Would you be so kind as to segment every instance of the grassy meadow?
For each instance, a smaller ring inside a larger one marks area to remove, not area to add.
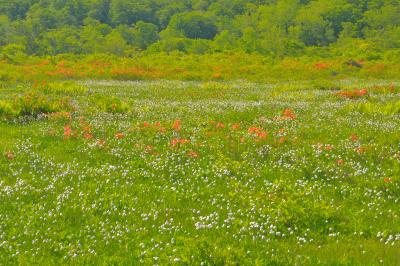
[[[395,80],[346,79],[268,83],[252,83],[248,81],[222,81],[222,74],[213,81],[119,81],[115,80],[4,82],[0,87],[0,260],[3,265],[246,265],[400,265],[400,83]]]

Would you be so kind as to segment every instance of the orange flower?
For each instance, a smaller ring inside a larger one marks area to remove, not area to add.
[[[117,133],[113,136],[117,139],[121,139],[125,137],[126,136],[122,133],[119,132]]]
[[[193,158],[197,158],[199,156],[198,153],[197,153],[194,151],[189,151],[188,154],[189,157]]]
[[[263,131],[263,129],[258,127],[253,127],[255,126],[251,127],[248,129],[248,133],[251,134],[256,134]]]
[[[173,147],[179,144],[185,144],[190,142],[190,140],[181,138],[176,138],[172,140],[171,143],[171,144]]]
[[[359,140],[359,137],[357,135],[353,134],[352,134],[350,138],[350,140],[355,142]]]
[[[159,127],[161,126],[161,123],[157,121],[157,122],[154,123],[154,126]]]
[[[282,137],[279,138],[278,142],[280,143],[284,143],[286,140],[286,138],[282,136]]]
[[[314,67],[319,70],[322,70],[327,68],[330,66],[326,63],[322,62],[319,62],[315,64]]]
[[[231,130],[236,130],[241,126],[237,123],[234,123],[231,128],[233,129]]]
[[[153,150],[153,146],[149,145],[148,144],[145,148],[146,151],[150,151]]]
[[[143,123],[143,127],[148,127],[151,125],[146,121],[144,122]]]
[[[384,177],[384,182],[387,183],[391,183],[392,181],[392,179],[387,177],[385,179]]]
[[[213,79],[218,79],[222,78],[222,74],[220,73],[216,73],[212,74],[212,76]]]
[[[256,133],[257,137],[262,138],[266,138],[266,137],[268,133],[265,131],[261,131],[263,132],[258,132]]]
[[[216,125],[217,130],[219,128],[225,128],[225,125],[222,123],[218,122]]]
[[[13,160],[15,157],[13,153],[14,152],[8,151],[5,153],[6,158],[9,160]]]
[[[64,126],[64,137],[66,138],[70,138],[72,135],[72,130],[70,126],[69,125],[65,125],[67,126]]]
[[[338,165],[343,165],[344,164],[344,160],[340,159],[336,161]]]
[[[84,133],[83,137],[85,137],[83,138],[88,140],[93,138],[93,135],[90,133]]]
[[[181,129],[181,122],[178,118],[178,120],[175,120],[172,126],[172,128],[176,131],[180,131]]]
[[[336,93],[336,95],[341,96],[345,98],[351,98],[349,99],[361,97],[366,95],[368,93],[367,89],[363,89],[359,90],[356,89],[352,91],[340,91]]]
[[[293,110],[289,108],[288,108],[284,110],[282,114],[282,117],[283,119],[292,120],[296,119],[297,116],[295,115]]]
[[[330,151],[334,148],[330,145],[326,145],[325,148],[325,150]]]

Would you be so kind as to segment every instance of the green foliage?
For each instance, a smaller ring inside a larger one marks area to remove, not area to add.
[[[72,111],[73,107],[71,103],[69,98],[63,97],[52,97],[42,94],[35,92],[29,92],[17,97],[13,100],[0,100],[0,118],[5,119],[11,119],[21,117],[37,117],[40,115],[50,114],[51,113],[65,111]]]
[[[30,86],[20,84],[14,88],[0,86],[0,112],[15,118],[13,97],[17,91],[21,94],[19,102],[31,113],[50,112],[47,102],[55,102],[63,97],[70,97],[77,109],[71,114],[62,111],[48,115],[49,119],[13,119],[13,123],[0,120],[0,225],[4,232],[1,236],[0,261],[5,265],[280,265],[398,265],[400,250],[400,223],[396,222],[400,214],[400,153],[398,81],[349,79],[337,81],[319,79],[299,82],[282,82],[274,85],[241,81],[208,82],[156,81],[127,82],[115,81],[93,81],[82,83],[90,88],[90,94],[53,93],[32,95]],[[347,89],[366,88],[370,96],[350,101],[337,97],[335,88]],[[389,114],[356,111],[354,105],[377,106]],[[235,59],[249,66],[256,57]],[[200,57],[192,56],[180,60],[180,64],[193,60]],[[128,111],[122,106],[129,102]]]
[[[0,55],[1,59],[8,61],[12,63],[22,63],[26,59],[25,48],[23,45],[15,44],[10,44],[3,47],[1,47],[1,53]]]
[[[374,0],[361,1],[339,0],[317,0],[313,1],[293,0],[270,1],[218,0],[213,1],[193,0],[180,1],[176,0],[69,0],[59,1],[13,0],[0,2],[0,47],[12,44],[22,45],[28,54],[51,55],[66,53],[85,54],[107,53],[122,56],[134,56],[136,50],[163,51],[163,52],[182,51],[186,53],[208,53],[219,51],[241,50],[250,53],[255,52],[275,57],[300,56],[311,47],[340,47],[341,52],[358,55],[355,49],[358,42],[362,42],[375,49],[380,56],[384,50],[394,50],[400,48],[400,4],[396,1]],[[190,41],[198,39],[210,40],[209,45],[202,42],[187,46]],[[376,59],[378,55],[365,55]],[[336,55],[335,50],[328,55]]]
[[[185,37],[191,39],[213,39],[217,33],[217,28],[214,19],[208,14],[198,11],[194,11],[189,13],[179,14],[175,15],[171,20],[167,29],[165,35],[175,37]]]
[[[106,97],[99,95],[90,100],[94,103],[95,108],[96,107],[94,111],[97,110],[109,113],[118,114],[122,114],[128,112],[129,108],[129,106],[125,102],[118,98],[114,96],[110,97]]]
[[[377,114],[386,115],[390,116],[391,115],[399,115],[400,113],[400,101],[394,101],[396,102],[383,103],[385,104],[379,103],[375,103],[371,102],[361,103],[358,104],[353,107],[352,108],[356,111],[364,113]]]
[[[38,90],[46,94],[60,94],[72,96],[77,95],[84,95],[88,92],[88,88],[85,86],[78,84],[74,82],[51,82],[43,85],[39,86]]]

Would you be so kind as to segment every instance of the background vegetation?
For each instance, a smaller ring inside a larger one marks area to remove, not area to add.
[[[141,51],[150,53],[178,51],[199,54],[232,51],[254,52],[273,57],[297,56],[306,54],[314,56],[340,56],[355,57],[368,60],[384,59],[383,52],[391,51],[390,57],[399,59],[400,35],[400,2],[396,0],[216,0],[14,0],[0,2],[0,43],[3,59],[9,59],[18,54],[39,55],[108,53],[123,56],[132,56]]]

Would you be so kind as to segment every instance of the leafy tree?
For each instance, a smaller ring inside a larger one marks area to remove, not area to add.
[[[168,26],[167,30],[173,34],[184,37],[194,39],[212,39],[217,35],[218,31],[213,18],[211,15],[198,11],[191,12],[180,14],[175,15],[171,20]]]
[[[311,52],[322,51],[326,54],[329,49],[341,51],[347,47],[346,43],[357,43],[364,40],[369,45],[375,45],[382,54],[385,49],[398,49],[400,45],[400,2],[395,0],[9,0],[0,2],[0,47],[10,44],[17,44],[23,46],[27,54],[94,53],[107,52],[122,55],[128,50],[136,52],[137,50],[184,51],[190,53],[198,53],[238,49],[248,52],[256,52],[273,56],[298,55],[305,51]],[[115,48],[111,47],[114,41]]]
[[[71,53],[78,54],[82,52],[82,49],[80,45],[79,36],[79,32],[76,28],[70,27],[65,27],[60,29],[48,31],[49,32],[44,33],[41,39],[38,43],[40,54],[49,55],[54,55],[62,53]]]

